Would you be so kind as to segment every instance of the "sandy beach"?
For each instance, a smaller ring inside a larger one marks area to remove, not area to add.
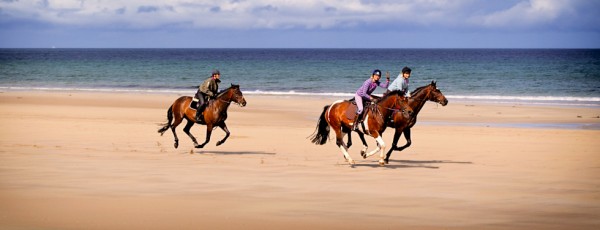
[[[180,94],[154,94],[8,91],[0,94],[0,229],[415,229],[600,229],[600,130],[592,128],[600,125],[600,109],[567,107],[528,106],[519,104],[490,104],[450,102],[444,107],[429,102],[419,115],[419,121],[412,131],[413,145],[404,151],[393,153],[389,166],[379,167],[376,156],[362,160],[357,135],[349,153],[358,163],[350,168],[333,140],[322,146],[313,145],[307,138],[313,131],[323,106],[340,98],[267,96],[246,95],[247,107],[230,106],[227,123],[232,135],[224,145],[214,146],[225,134],[216,128],[210,143],[204,149],[194,149],[191,141],[178,126],[180,146],[175,150],[171,133],[158,134],[159,123],[165,123],[167,108]],[[205,126],[195,125],[191,131],[201,142],[205,136]],[[384,141],[390,145],[394,130],[388,129],[384,134]],[[367,138],[372,150],[376,141]]]

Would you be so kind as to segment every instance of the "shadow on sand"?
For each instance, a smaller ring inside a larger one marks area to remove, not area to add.
[[[428,165],[429,164],[474,164],[471,162],[452,161],[444,160],[435,160],[423,161],[401,160],[390,160],[390,164],[388,164],[383,167],[376,162],[372,164],[355,164],[354,167],[358,167],[387,168],[391,169],[406,168],[423,168],[434,169],[438,169],[441,167]]]
[[[201,154],[208,154],[227,155],[276,155],[276,153],[267,152],[261,151],[199,151],[194,153]]]

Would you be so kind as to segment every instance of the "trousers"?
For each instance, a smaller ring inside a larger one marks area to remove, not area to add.
[[[355,95],[355,99],[357,107],[358,107],[357,112],[357,114],[361,114],[362,113],[364,109],[363,98],[361,96],[357,95]]]

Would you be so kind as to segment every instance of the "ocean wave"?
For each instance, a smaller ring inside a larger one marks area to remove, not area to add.
[[[0,86],[0,90],[7,91],[71,91],[78,92],[76,91],[87,92],[111,92],[134,93],[172,93],[183,94],[190,93],[190,90],[174,89],[153,89],[147,88],[145,89],[141,88],[135,89],[137,88],[86,88],[64,87],[33,87],[11,86]]]
[[[508,96],[486,95],[451,95],[446,98],[455,99],[488,100],[500,100],[523,101],[572,101],[593,102],[600,102],[600,97],[583,97],[561,96]]]
[[[529,105],[550,106],[563,106],[586,107],[600,107],[600,97],[585,97],[563,96],[508,96],[486,95],[446,95],[447,98],[451,100],[456,100],[462,102],[480,102],[502,104],[513,104],[517,103]]]
[[[545,105],[589,106],[600,107],[600,97],[586,97],[564,96],[519,96],[479,95],[445,95],[448,99],[452,100],[472,102],[514,103]],[[34,87],[12,86],[0,86],[0,90],[5,91],[70,91],[93,92],[108,92],[131,93],[160,93],[186,94],[191,95],[195,93],[195,90],[185,89],[151,88],[87,88],[65,87]],[[247,95],[262,95],[285,96],[307,96],[330,97],[335,97],[346,98],[353,97],[354,93],[326,92],[308,92],[286,91],[275,91],[250,90],[242,92]],[[380,96],[382,94],[374,94]]]
[[[342,93],[332,92],[328,93],[308,92],[284,91],[267,91],[256,90],[252,91],[244,91],[244,94],[257,95],[266,95],[295,96],[323,96],[344,97],[351,97],[355,95],[351,93]]]

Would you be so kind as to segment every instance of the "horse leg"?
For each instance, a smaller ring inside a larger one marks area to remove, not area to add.
[[[171,129],[173,133],[174,137],[174,147],[177,148],[178,148],[178,137],[176,133],[176,127],[182,122],[183,118],[181,116],[175,115],[174,117],[174,121],[172,125],[171,124]]]
[[[380,158],[379,162],[380,166],[384,166],[385,164],[384,158],[385,144],[381,136],[379,135],[378,134],[376,140],[377,144],[377,148],[367,154],[367,157],[371,156],[377,153],[378,152],[380,152]]]
[[[196,139],[190,132],[191,127],[195,124],[195,123],[190,120],[189,119],[186,125],[183,130],[184,130],[185,133],[191,138],[193,142],[195,147],[198,147],[198,144]]]
[[[360,132],[355,132],[359,135],[359,139],[360,138],[363,145],[363,148],[362,148],[360,153],[363,158],[366,159],[367,157],[366,153],[368,149],[368,145],[364,137],[364,133]]]
[[[210,140],[211,135],[213,127],[211,123],[211,125],[207,124],[206,138],[204,143],[203,143],[199,145],[195,147],[197,148],[203,148]]]
[[[392,152],[396,149],[397,149],[397,144],[399,139],[402,134],[402,130],[398,128],[396,128],[394,135],[392,144],[390,150],[388,151],[386,155],[385,162],[387,164],[389,164],[389,159],[391,155]]]
[[[348,133],[348,138],[347,142],[346,147],[349,148],[352,146],[352,140],[351,136],[352,132],[351,129]]]
[[[230,135],[230,133],[225,123],[223,122],[219,127],[226,133],[225,137],[221,140],[217,142],[216,146],[218,146],[222,144],[227,140]]]
[[[405,136],[405,138],[407,142],[404,146],[397,148],[395,149],[399,151],[405,150],[404,149],[409,147],[411,144],[411,133],[410,128],[405,128],[403,132]]]
[[[343,141],[343,136],[346,134],[340,130],[336,129],[336,145],[339,147],[343,154],[346,160],[350,165],[354,165],[355,163],[355,162],[350,156],[348,152],[348,148]]]

